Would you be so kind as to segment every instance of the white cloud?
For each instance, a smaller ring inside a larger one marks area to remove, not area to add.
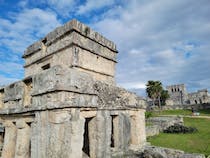
[[[0,84],[6,84],[17,80],[23,78],[23,61],[20,59],[25,49],[31,44],[41,38],[51,30],[53,30],[56,26],[60,25],[60,21],[57,19],[57,15],[51,11],[46,11],[38,8],[28,9],[24,8],[21,12],[16,13],[10,13],[11,16],[8,18],[0,18],[0,47]],[[22,5],[23,6],[27,5],[24,2]]]
[[[119,83],[120,86],[122,86],[127,89],[145,89],[146,88],[145,83],[137,82],[128,82],[126,83]]]
[[[19,6],[23,8],[27,7],[28,3],[28,0],[22,0],[18,3],[18,7]]]
[[[34,9],[26,9],[19,13],[18,14],[14,13],[13,17],[11,17],[11,20],[7,19],[0,19],[0,24],[1,22],[0,29],[0,33],[1,37],[0,42],[0,46],[2,46],[6,47],[14,52],[21,53],[23,53],[24,49],[33,42],[40,38],[60,24],[59,20],[57,19],[56,14],[50,11],[46,11],[36,8],[32,8]]]
[[[104,7],[109,6],[113,4],[114,4],[114,0],[87,0],[85,4],[84,5],[80,5],[78,9],[77,14],[81,14],[90,13],[88,12],[93,11]]]
[[[203,81],[210,76],[209,63],[210,55],[208,46],[210,41],[210,24],[209,19],[210,9],[209,0],[198,1],[192,0],[181,1],[183,0],[171,1],[164,0],[156,1],[138,1],[132,0],[125,6],[117,14],[115,10],[109,10],[109,13],[104,18],[92,24],[95,29],[103,34],[110,39],[117,43],[118,49],[119,49],[117,71],[117,81],[121,83],[145,83],[149,80],[161,80],[164,85],[179,83],[185,83],[190,87],[195,86],[198,88],[206,88],[210,89],[209,83]],[[125,84],[124,87],[131,87]],[[201,84],[193,84],[197,82]]]
[[[52,8],[59,14],[62,16],[69,16],[70,14],[71,13],[75,11],[76,4],[78,3],[78,0],[44,0],[45,2],[46,3]]]
[[[0,71],[2,71],[2,70],[10,74],[14,73],[15,76],[15,73],[19,73],[22,69],[23,66],[24,65],[13,62],[6,62],[0,61]]]
[[[6,85],[10,83],[12,83],[19,80],[20,79],[14,78],[13,78],[2,76],[0,74],[0,87]]]

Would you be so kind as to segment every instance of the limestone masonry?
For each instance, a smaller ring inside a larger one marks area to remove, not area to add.
[[[0,89],[0,121],[2,126],[0,128],[0,144],[2,147],[2,158],[104,158],[109,158],[113,155],[120,155],[127,151],[141,148],[146,143],[145,124],[145,119],[144,115],[146,104],[145,100],[122,88],[116,87],[115,80],[114,81],[117,50],[115,44],[76,20],[73,20],[47,34],[44,38],[36,42],[27,48],[23,56],[25,60],[25,79],[11,84]]]
[[[170,99],[166,101],[168,105],[185,105],[189,104],[190,105],[199,104],[203,104],[210,103],[210,97],[207,89],[200,90],[196,91],[198,92],[188,93],[184,84],[180,84],[176,85],[171,85],[166,87],[167,91],[168,90],[170,97]]]

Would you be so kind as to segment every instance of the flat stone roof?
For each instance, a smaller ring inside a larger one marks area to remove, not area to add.
[[[42,44],[43,43],[47,46],[51,45],[54,42],[66,34],[74,31],[90,39],[111,50],[117,53],[116,45],[111,41],[107,39],[97,32],[94,31],[89,27],[83,24],[75,19],[73,19],[62,26],[58,27],[53,31],[49,33],[43,38],[29,46],[25,51],[23,57],[24,58],[25,58],[38,51],[41,50]]]

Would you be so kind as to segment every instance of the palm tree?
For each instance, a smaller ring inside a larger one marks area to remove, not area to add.
[[[170,99],[170,96],[167,90],[162,90],[161,95],[161,102],[164,106],[166,101],[169,97]]]
[[[152,99],[153,103],[153,105],[155,105],[155,101],[158,100],[158,104],[160,108],[161,106],[161,94],[163,90],[162,83],[159,81],[154,81],[150,80],[146,85],[147,86],[146,90],[148,97]]]

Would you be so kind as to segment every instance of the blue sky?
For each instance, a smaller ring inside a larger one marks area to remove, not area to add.
[[[24,62],[21,57],[26,47],[47,34],[55,28],[74,18],[88,25],[108,38],[116,43],[119,51],[118,58],[118,64],[116,70],[116,80],[119,85],[129,89],[137,89],[142,90],[148,80],[160,80],[165,85],[181,83],[185,83],[189,91],[195,91],[199,89],[207,88],[210,92],[210,0],[178,0],[174,1],[164,0],[73,0],[4,0],[0,0],[0,84],[7,84],[22,79],[24,75],[24,71],[22,66]]]

